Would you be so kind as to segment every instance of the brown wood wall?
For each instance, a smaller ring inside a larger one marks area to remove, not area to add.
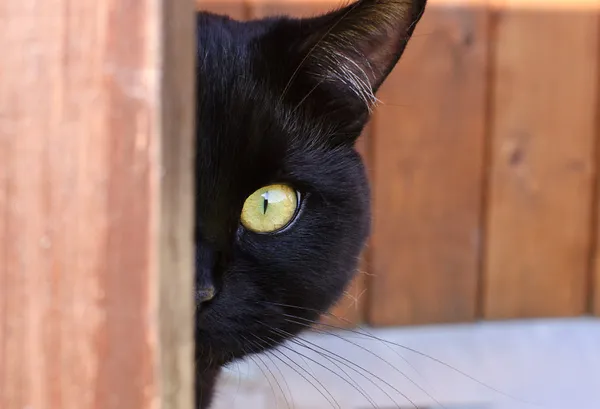
[[[458,0],[433,0],[404,57],[379,94],[382,102],[359,146],[368,165],[373,187],[373,233],[357,279],[333,313],[341,319],[327,319],[336,325],[351,325],[364,322],[374,325],[420,324],[495,319],[572,316],[593,313],[600,315],[600,245],[596,238],[600,229],[597,170],[600,159],[598,148],[599,45],[599,2],[592,1]],[[276,14],[313,15],[340,5],[340,0],[203,0],[202,8],[244,19]]]
[[[140,0],[136,3],[56,1],[31,3],[15,0],[0,1],[0,47],[2,51],[0,81],[0,408],[5,409],[121,409],[191,409],[193,405],[193,298],[183,296],[193,285],[193,213],[194,23],[192,2],[163,0],[156,1]]]

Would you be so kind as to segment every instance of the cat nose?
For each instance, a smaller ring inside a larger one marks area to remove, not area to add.
[[[214,286],[206,286],[208,287],[201,288],[196,291],[196,304],[199,306],[210,301],[215,297],[216,293]]]
[[[197,308],[201,308],[210,301],[213,300],[216,294],[216,288],[214,278],[217,254],[207,246],[200,244],[196,251],[196,269],[195,292],[195,300]]]

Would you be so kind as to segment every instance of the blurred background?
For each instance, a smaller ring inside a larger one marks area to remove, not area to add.
[[[321,328],[271,354],[232,366],[224,377],[217,408],[397,408],[523,408],[600,409],[600,322],[593,316],[600,316],[600,269],[598,179],[600,18],[598,0],[432,0],[402,60],[377,96],[381,101],[359,147],[368,167],[373,189],[373,232],[358,277]],[[279,14],[314,15],[341,5],[340,0],[200,0],[197,7],[243,19]]]

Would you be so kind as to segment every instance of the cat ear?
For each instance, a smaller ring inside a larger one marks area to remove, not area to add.
[[[361,0],[320,17],[303,21],[304,28],[311,31],[302,43],[305,54],[305,62],[310,73],[319,77],[319,80],[333,81],[348,87],[353,93],[370,106],[375,102],[375,93],[399,60],[414,29],[425,9],[426,0]]]

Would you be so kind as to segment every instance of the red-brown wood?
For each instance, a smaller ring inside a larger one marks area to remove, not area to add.
[[[483,304],[484,317],[492,319],[573,316],[587,312],[589,258],[593,228],[592,217],[594,150],[597,126],[599,34],[597,11],[591,8],[522,8],[521,2],[510,0],[497,13],[494,31],[495,47],[491,139],[492,137]]]
[[[431,3],[408,46],[405,54],[378,95],[382,102],[376,113],[373,125],[372,155],[374,224],[370,252],[371,271],[368,318],[371,325],[419,324],[473,320],[476,316],[478,276],[480,259],[483,162],[486,110],[486,95],[488,64],[488,12],[485,7],[445,7],[443,0]]]
[[[207,11],[218,14],[226,15],[239,20],[246,20],[249,16],[249,7],[244,0],[196,0],[196,6],[199,11]]]
[[[192,409],[193,340],[192,335],[193,220],[192,191],[194,86],[193,3],[189,1],[76,1],[28,2],[5,0],[0,3],[0,46],[3,55],[0,83],[0,403],[2,409],[38,408],[117,409]]]

